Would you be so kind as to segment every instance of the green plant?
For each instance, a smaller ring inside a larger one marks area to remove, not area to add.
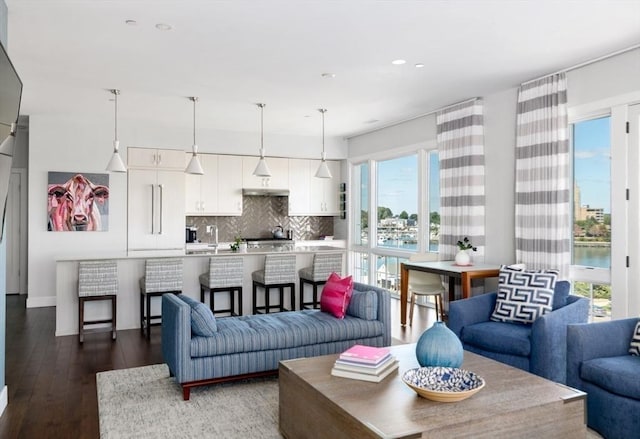
[[[477,247],[473,246],[468,238],[469,237],[464,237],[462,241],[457,241],[457,245],[460,250],[468,250],[470,249],[474,251],[477,251]]]
[[[239,246],[242,240],[242,238],[239,234],[234,237],[234,241],[231,245],[230,243],[230,249],[235,252],[239,250]]]

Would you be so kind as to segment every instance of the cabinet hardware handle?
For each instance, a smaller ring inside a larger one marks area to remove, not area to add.
[[[160,190],[159,199],[159,215],[160,213],[159,222],[159,233],[157,234],[161,235],[163,232],[163,193],[164,185],[160,184],[158,186]]]
[[[151,234],[155,234],[154,224],[155,226],[154,216],[155,218],[155,185],[152,184],[151,187]]]

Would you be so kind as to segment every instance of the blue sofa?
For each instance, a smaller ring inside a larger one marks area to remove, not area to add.
[[[342,352],[355,344],[361,344],[381,347],[391,345],[390,306],[390,294],[387,290],[354,282],[354,293],[345,318],[340,319],[319,310],[307,310],[215,319],[217,329],[212,336],[205,337],[192,335],[191,306],[177,295],[164,295],[162,299],[162,349],[163,357],[176,381],[182,386],[184,399],[188,401],[191,387],[250,377],[277,373],[279,361],[302,357],[308,357]]]
[[[630,355],[628,351],[633,332],[639,318],[631,318],[598,323],[568,326],[567,343],[567,385],[587,392],[587,425],[609,439],[636,438],[640,436],[640,357]]]
[[[568,281],[558,281],[555,286],[552,311],[538,318],[531,324],[496,322],[490,320],[497,298],[497,292],[483,294],[467,299],[451,302],[448,326],[462,342],[464,349],[493,359],[563,384],[566,380],[566,326],[571,323],[586,323],[588,319],[589,300],[585,298],[569,295],[570,285]]]

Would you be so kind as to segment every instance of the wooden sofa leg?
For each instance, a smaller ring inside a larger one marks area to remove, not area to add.
[[[188,401],[190,398],[190,387],[182,385],[183,391],[183,399],[184,401]]]

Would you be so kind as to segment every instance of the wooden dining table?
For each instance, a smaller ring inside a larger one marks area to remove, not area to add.
[[[400,322],[402,326],[406,326],[407,314],[408,290],[409,270],[433,273],[449,277],[449,301],[455,300],[455,286],[457,281],[461,283],[462,298],[466,298],[470,297],[472,279],[496,277],[499,275],[499,271],[500,265],[494,264],[475,263],[464,266],[456,265],[454,261],[427,261],[423,262],[409,262],[401,263],[400,294],[400,300],[401,304],[400,309]]]

